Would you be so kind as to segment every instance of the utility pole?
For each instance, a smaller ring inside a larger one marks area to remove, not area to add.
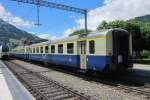
[[[65,5],[57,3],[47,1],[41,0],[13,0],[11,1],[15,1],[19,3],[20,2],[30,4],[36,5],[37,7],[37,22],[38,20],[37,25],[40,25],[39,20],[39,10],[40,6],[48,7],[58,9],[64,10],[77,13],[83,14],[85,17],[84,16],[85,20],[85,33],[89,32],[87,30],[87,10],[85,9],[78,8]]]
[[[85,18],[85,33],[88,33],[87,22],[87,11],[86,9],[84,14]]]
[[[40,12],[40,4],[39,6],[40,0],[37,0],[37,5],[36,3],[37,7],[37,24],[34,25],[40,26],[41,25],[40,22],[40,14],[39,16]]]

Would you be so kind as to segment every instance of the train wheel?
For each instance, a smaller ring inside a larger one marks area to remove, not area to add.
[[[86,73],[87,75],[91,76],[95,73],[91,70],[87,70]]]
[[[108,74],[112,72],[113,70],[112,71],[113,65],[114,64],[108,64],[105,68],[103,72],[104,74]]]
[[[44,62],[44,64],[47,68],[48,64],[49,66],[48,62]]]
[[[126,70],[125,66],[121,64],[119,64],[117,68],[117,72],[120,73],[124,73]]]

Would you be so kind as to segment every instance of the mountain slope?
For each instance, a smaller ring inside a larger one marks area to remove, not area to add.
[[[134,18],[137,20],[145,22],[150,22],[150,14],[148,15],[146,15]]]
[[[0,43],[6,43],[10,42],[10,39],[19,40],[23,39],[27,39],[27,38],[34,42],[39,42],[44,40],[40,38],[34,35],[33,35],[21,30],[10,24],[9,24],[1,19],[0,20]]]

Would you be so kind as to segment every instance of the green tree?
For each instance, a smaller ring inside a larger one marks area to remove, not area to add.
[[[144,49],[149,50],[150,50],[150,23],[147,23],[141,26],[141,31],[143,38],[145,42]]]
[[[109,29],[108,25],[109,26],[107,22],[105,20],[103,21],[102,22],[98,27],[97,30],[108,29]]]
[[[108,24],[110,28],[120,28],[124,29],[125,27],[125,22],[124,21],[116,20],[117,21],[113,21],[109,23]]]
[[[77,30],[70,34],[69,36],[71,36],[83,34],[85,33],[85,29],[81,29]],[[88,30],[87,34],[91,32],[91,30]]]
[[[106,29],[117,28],[121,28],[127,30],[131,35],[132,33],[133,46],[133,50],[139,52],[145,49],[148,50],[150,50],[149,43],[150,45],[150,23],[143,22],[132,19],[132,20],[123,21],[118,20],[110,22],[103,21],[98,27],[97,30]]]
[[[128,31],[131,35],[132,33],[133,46],[133,50],[137,52],[141,52],[139,51],[143,50],[144,46],[143,44],[145,44],[142,36],[141,29],[140,30],[141,26],[142,23],[138,21],[134,20],[129,20],[125,22],[125,28],[124,29]]]
[[[125,27],[125,22],[124,21],[116,20],[117,21],[108,22],[104,21],[98,26],[97,30],[107,29],[116,28],[120,28],[124,29]]]

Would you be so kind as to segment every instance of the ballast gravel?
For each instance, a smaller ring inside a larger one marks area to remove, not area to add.
[[[21,65],[25,66],[25,67],[34,71],[39,72],[47,77],[56,81],[63,85],[73,89],[74,90],[78,91],[80,93],[84,93],[86,95],[91,96],[91,100],[123,100],[148,100],[145,96],[141,95],[139,95],[136,93],[123,90],[116,87],[100,83],[92,81],[86,80],[82,79],[84,78],[77,77],[72,75],[57,71],[53,70],[43,67],[26,62],[18,60],[13,60],[13,62],[14,62]]]

